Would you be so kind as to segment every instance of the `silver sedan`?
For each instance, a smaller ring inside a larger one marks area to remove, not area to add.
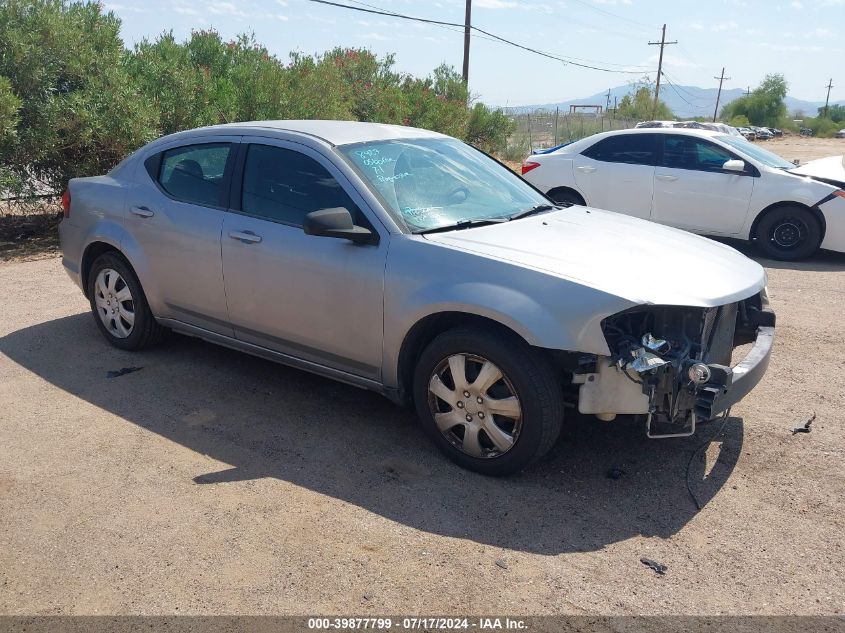
[[[646,221],[580,206],[557,206],[507,168],[462,142],[440,134],[408,127],[337,121],[271,121],[214,126],[166,136],[138,150],[104,176],[72,179],[64,196],[65,218],[60,226],[64,268],[89,298],[98,328],[113,346],[136,351],[160,341],[170,329],[379,392],[399,403],[413,403],[428,434],[449,457],[465,467],[489,474],[511,474],[541,457],[559,437],[565,403],[607,421],[626,413],[640,416],[650,437],[669,437],[694,433],[696,421],[723,413],[761,379],[769,357],[775,319],[766,302],[766,276],[760,266],[725,245]],[[733,346],[754,341],[751,353],[738,366],[729,366]]]

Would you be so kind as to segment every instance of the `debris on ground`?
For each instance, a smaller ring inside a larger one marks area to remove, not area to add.
[[[669,567],[649,558],[641,557],[640,562],[649,567],[658,575],[663,576]]]
[[[800,433],[811,433],[811,426],[812,422],[816,419],[816,413],[814,412],[810,418],[806,421],[804,425],[800,427],[796,427],[791,430],[793,435]]]
[[[508,569],[508,565],[505,559],[497,559],[495,562],[496,565],[503,569]]]
[[[606,477],[613,480],[618,480],[627,473],[622,468],[610,468],[606,473]]]
[[[144,367],[124,367],[119,370],[107,372],[107,378],[114,378],[118,377],[141,370]]]

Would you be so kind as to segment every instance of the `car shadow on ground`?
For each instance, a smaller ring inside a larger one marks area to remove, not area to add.
[[[560,441],[544,460],[518,476],[496,480],[465,471],[443,458],[420,430],[412,411],[397,407],[377,395],[197,340],[173,335],[162,347],[135,354],[111,348],[100,336],[90,314],[80,314],[21,329],[0,339],[0,350],[13,361],[61,389],[140,427],[229,465],[216,472],[197,472],[193,479],[197,486],[225,486],[232,482],[272,476],[355,505],[415,529],[509,549],[546,554],[595,550],[637,535],[668,537],[680,530],[698,511],[688,493],[687,482],[703,506],[724,486],[742,451],[743,425],[741,418],[730,418],[719,438],[690,460],[696,450],[720,429],[716,421],[700,426],[697,435],[685,439],[648,440],[641,424],[632,420],[606,423],[571,414]],[[144,369],[109,379],[106,372],[132,366]]]
[[[761,254],[755,245],[743,240],[719,237],[710,237],[712,239],[728,245],[753,259],[766,268],[791,270],[833,272],[845,271],[845,253],[826,250],[821,250],[808,259],[794,262],[768,259]]]

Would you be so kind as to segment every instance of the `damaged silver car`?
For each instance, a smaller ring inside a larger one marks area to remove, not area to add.
[[[143,147],[104,176],[71,180],[63,201],[66,215],[60,226],[64,268],[88,297],[97,327],[112,346],[135,351],[161,341],[170,329],[384,394],[397,403],[413,404],[428,435],[446,455],[466,468],[493,475],[516,472],[545,454],[558,437],[566,403],[606,421],[620,414],[639,414],[650,437],[670,437],[694,433],[696,422],[714,418],[751,391],[764,374],[771,351],[775,318],[768,306],[765,273],[759,265],[729,247],[692,234],[623,215],[580,206],[557,205],[497,161],[454,138],[415,128],[340,121],[271,121],[217,126],[170,135]],[[731,362],[736,346],[753,343],[740,363]],[[327,403],[326,415],[343,416],[343,410]]]

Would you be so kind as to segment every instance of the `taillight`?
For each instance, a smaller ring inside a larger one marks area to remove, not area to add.
[[[66,189],[63,193],[61,198],[63,213],[64,218],[68,218],[70,214],[71,196],[69,189]]]
[[[845,190],[838,190],[833,192],[833,195],[840,197],[844,199],[845,199]]]
[[[521,172],[523,175],[540,166],[540,163],[528,161],[524,161],[521,168]]]

